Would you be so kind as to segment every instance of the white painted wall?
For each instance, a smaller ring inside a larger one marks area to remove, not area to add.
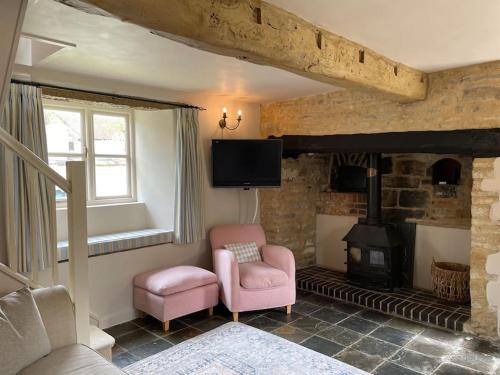
[[[87,212],[87,219],[88,235],[93,236],[147,228],[148,226],[148,212],[145,204],[140,202],[135,203],[130,203],[106,205],[92,206],[88,207]],[[58,240],[67,240],[67,208],[58,208],[56,212],[57,228],[57,232]]]
[[[438,261],[455,262],[465,264],[470,264],[470,230],[421,225],[418,223],[416,233],[414,279],[414,286],[423,289],[432,289],[432,281],[430,271],[433,256]],[[317,215],[316,249],[317,253],[317,264],[325,267],[344,272],[346,271],[346,254],[344,250],[346,246],[342,239],[357,221],[355,217],[324,215]]]
[[[139,201],[144,203],[146,207],[148,226],[154,228],[173,229],[175,187],[174,183],[175,179],[175,110],[149,111],[135,110],[134,114],[135,134],[135,151],[137,186],[137,196]]]

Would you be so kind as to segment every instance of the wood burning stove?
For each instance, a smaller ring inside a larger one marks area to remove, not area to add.
[[[382,223],[381,216],[381,154],[374,153],[369,155],[367,173],[367,219],[360,219],[343,239],[347,244],[347,276],[350,281],[365,287],[389,289],[392,291],[394,287],[400,287],[402,282],[402,259],[404,251],[404,239],[394,226]]]

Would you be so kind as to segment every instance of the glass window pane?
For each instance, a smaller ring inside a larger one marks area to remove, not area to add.
[[[49,156],[49,165],[58,173],[66,179],[66,161],[75,160],[82,160],[81,157],[55,157]],[[56,201],[62,201],[66,200],[66,193],[56,185]]]
[[[93,114],[94,147],[95,154],[125,155],[127,150],[127,122],[126,117],[122,116],[111,115]]]
[[[106,197],[125,196],[129,194],[128,183],[128,175],[127,160],[124,158],[112,158],[96,157],[95,162],[96,188],[96,197]]]
[[[51,109],[44,109],[44,118],[46,127],[48,150],[49,153],[69,153],[82,154],[82,117],[80,112],[67,110]]]

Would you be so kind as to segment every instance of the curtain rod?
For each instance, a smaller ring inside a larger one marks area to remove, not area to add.
[[[103,92],[87,90],[72,88],[37,82],[27,81],[12,79],[10,83],[19,84],[29,85],[35,87],[56,89],[72,91],[91,94],[96,95],[100,95],[113,97],[130,100],[136,100],[140,101],[153,103],[161,105],[168,105],[173,107],[184,108],[191,108],[203,111],[206,110],[205,108],[184,103],[171,102],[131,96],[116,94],[107,93]]]

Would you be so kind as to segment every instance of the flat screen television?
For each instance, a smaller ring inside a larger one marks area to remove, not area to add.
[[[280,187],[281,181],[282,140],[273,139],[271,140],[218,140],[216,139],[212,141],[212,183],[214,187]]]

